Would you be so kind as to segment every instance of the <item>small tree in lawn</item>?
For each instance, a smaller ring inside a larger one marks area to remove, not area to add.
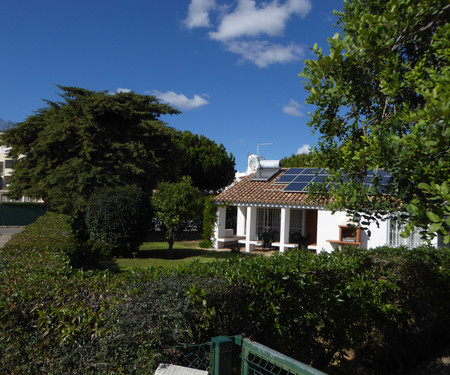
[[[198,188],[192,185],[192,181],[190,177],[183,177],[180,181],[175,183],[163,182],[159,183],[156,191],[153,196],[152,203],[157,217],[164,225],[167,234],[165,234],[169,244],[169,250],[172,251],[173,245],[179,232],[183,230],[187,221],[194,219],[201,215],[203,207],[203,198]]]

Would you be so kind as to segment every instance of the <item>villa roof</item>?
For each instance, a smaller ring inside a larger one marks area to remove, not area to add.
[[[314,201],[304,192],[284,192],[283,190],[288,184],[274,184],[274,181],[279,177],[286,172],[287,169],[282,169],[278,172],[267,181],[256,181],[251,179],[252,175],[247,176],[240,181],[236,183],[214,198],[214,201],[224,203],[245,203],[268,204],[293,205],[318,205],[318,203]]]

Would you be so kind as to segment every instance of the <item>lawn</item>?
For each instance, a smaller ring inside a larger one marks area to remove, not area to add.
[[[131,270],[135,268],[147,268],[157,266],[172,268],[189,263],[195,260],[202,262],[214,262],[212,261],[227,259],[238,256],[248,256],[248,254],[238,254],[227,251],[204,250],[199,247],[200,235],[198,232],[184,232],[179,240],[173,245],[172,257],[168,249],[168,243],[160,233],[151,233],[146,242],[142,244],[138,252],[134,253],[134,258],[121,258],[113,259],[104,264],[107,268],[116,271],[124,271]]]

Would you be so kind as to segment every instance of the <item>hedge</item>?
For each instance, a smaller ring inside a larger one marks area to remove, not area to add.
[[[212,336],[243,333],[264,344],[331,374],[353,373],[370,374],[407,373],[417,362],[448,344],[450,337],[450,256],[448,250],[421,248],[412,250],[381,248],[373,250],[348,249],[330,254],[322,253],[316,256],[304,251],[295,251],[272,257],[247,257],[206,264],[196,262],[171,272],[160,268],[115,274],[105,271],[85,271],[73,268],[67,255],[76,245],[70,231],[70,220],[62,215],[47,214],[16,236],[0,252],[0,373],[105,374],[150,374],[159,362],[167,360],[168,348],[177,344],[209,341]]]

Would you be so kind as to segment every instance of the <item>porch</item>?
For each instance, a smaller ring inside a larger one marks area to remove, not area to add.
[[[296,207],[280,207],[248,206],[241,205],[237,207],[235,228],[227,228],[227,211],[225,207],[218,206],[216,229],[215,227],[215,248],[219,249],[227,247],[243,245],[246,252],[254,251],[259,248],[262,250],[268,249],[277,250],[281,252],[294,248],[301,247],[317,251],[317,209],[313,209]]]

